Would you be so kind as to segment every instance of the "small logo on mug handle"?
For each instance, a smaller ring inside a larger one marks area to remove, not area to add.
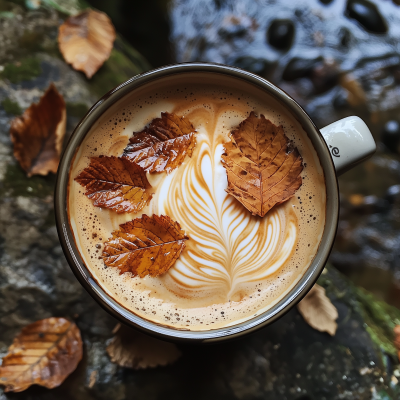
[[[331,154],[335,157],[340,157],[339,151],[338,147],[332,147],[330,144],[329,146],[331,149]]]

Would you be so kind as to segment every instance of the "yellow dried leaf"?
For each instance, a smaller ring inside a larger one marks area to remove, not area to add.
[[[222,163],[227,172],[228,186],[227,191],[247,208],[252,214],[262,217],[273,207],[286,201],[293,196],[302,183],[301,173],[303,169],[302,158],[297,149],[293,147],[290,141],[285,134],[282,126],[276,126],[262,115],[258,118],[252,111],[247,119],[241,122],[237,129],[231,132],[231,142],[225,143],[225,152],[222,156]]]
[[[5,391],[20,392],[35,384],[51,388],[57,387],[74,371],[82,357],[82,342],[79,330],[75,324],[63,318],[47,318],[28,325],[22,331],[14,340],[0,366],[0,384],[6,386]]]
[[[297,306],[300,313],[308,324],[315,329],[322,332],[328,332],[331,336],[335,335],[337,327],[336,319],[338,318],[338,314],[337,310],[325,293],[325,289],[317,284],[312,288],[309,292]]]
[[[68,18],[59,28],[58,42],[60,50],[66,62],[72,65],[74,69],[82,71],[86,74],[87,78],[91,78],[109,57],[116,37],[116,33],[111,21],[107,15],[101,12],[92,10],[87,10],[79,14]]]

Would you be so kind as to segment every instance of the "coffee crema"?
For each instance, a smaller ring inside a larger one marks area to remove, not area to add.
[[[296,120],[279,102],[260,90],[253,88],[251,95],[241,82],[233,90],[220,79],[207,86],[194,83],[192,78],[183,83],[176,78],[157,85],[148,85],[116,103],[92,128],[77,151],[70,173],[68,202],[70,223],[78,249],[87,267],[100,286],[114,299],[133,313],[153,322],[175,328],[199,331],[231,326],[250,319],[269,309],[286,295],[302,277],[317,252],[325,224],[326,191],[322,169],[309,138]],[[163,173],[147,174],[154,196],[149,204],[138,214],[118,214],[111,210],[95,207],[84,194],[85,190],[74,179],[89,163],[89,157],[103,155],[120,156],[133,132],[141,129],[165,110],[189,119],[197,130],[197,144],[191,158],[187,157],[182,165],[169,174]],[[229,140],[229,132],[248,116],[251,111],[262,114],[276,125],[282,125],[286,134],[298,149],[304,161],[303,184],[291,199],[269,211],[264,218],[254,216],[233,197],[226,193],[227,177],[221,162],[223,144]],[[120,274],[118,268],[106,267],[100,257],[104,243],[121,224],[143,215],[165,214],[179,223],[189,237],[184,250],[177,261],[167,273],[158,277],[132,277],[130,273]]]

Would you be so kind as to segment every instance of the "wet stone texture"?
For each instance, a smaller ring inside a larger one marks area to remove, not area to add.
[[[0,1],[0,357],[4,356],[13,338],[25,325],[42,318],[59,315],[74,320],[81,330],[84,342],[84,357],[77,369],[60,387],[52,390],[34,386],[21,393],[5,393],[0,387],[0,400],[13,399],[35,400],[40,399],[176,399],[269,399],[273,400],[398,399],[397,379],[400,375],[393,345],[393,325],[400,322],[400,312],[352,286],[332,267],[319,279],[339,311],[338,330],[334,338],[309,328],[295,308],[270,327],[232,342],[205,346],[179,345],[183,356],[172,366],[141,371],[120,368],[111,362],[105,350],[117,321],[100,308],[83,289],[72,274],[61,251],[55,227],[53,204],[54,176],[27,178],[14,159],[9,134],[10,121],[40,97],[52,80],[67,102],[67,137],[91,104],[101,95],[114,86],[148,67],[146,62],[119,38],[111,57],[90,82],[65,64],[59,54],[56,45],[57,27],[73,7],[74,1],[53,2],[64,6],[60,12],[48,7],[29,11],[19,4]],[[306,2],[298,12],[283,1],[279,13],[266,12],[267,2],[236,2],[234,7],[223,1],[208,2],[202,1],[178,3],[171,10],[178,61],[193,59],[230,62],[272,77],[299,99],[322,125],[353,112],[348,105],[353,101],[371,122],[378,139],[380,134],[377,129],[385,120],[395,120],[394,124],[386,126],[387,143],[392,143],[399,129],[393,109],[396,99],[396,66],[389,64],[395,59],[383,55],[377,60],[368,59],[351,75],[336,72],[342,58],[335,58],[336,63],[321,63],[338,44],[320,48],[305,40],[305,28],[299,29],[300,18],[311,18],[307,28],[310,35],[319,28],[322,34],[314,35],[321,43],[326,23],[317,23],[328,11],[334,16],[339,14],[338,2]],[[339,265],[350,263],[348,254],[354,255],[354,266],[371,257],[371,247],[378,258],[385,252],[390,257],[397,242],[386,241],[386,236],[395,231],[400,189],[395,183],[400,170],[395,148],[387,151],[383,147],[375,158],[341,183],[349,186],[348,193],[360,193],[359,197],[348,198],[344,189],[343,221],[350,224],[350,216],[358,216],[350,238],[337,248],[332,259]],[[365,54],[355,49],[352,41],[382,41],[381,51],[396,44],[390,37],[374,37],[346,17],[340,16],[347,33],[339,37],[358,56]],[[376,78],[375,89],[364,88],[365,70],[378,74],[389,71],[386,78]],[[374,113],[387,94],[385,112]],[[372,183],[379,189],[373,198],[367,198]],[[307,60],[298,43],[313,51]],[[331,105],[339,93],[341,97],[339,111]],[[349,230],[342,227],[338,239],[346,238]],[[268,34],[273,15],[280,19]],[[375,96],[376,103],[366,103],[362,97]],[[320,75],[311,74],[317,64],[323,69]],[[317,77],[331,88],[316,85]],[[185,13],[189,6],[194,7],[194,13]],[[175,22],[180,14],[182,27]],[[348,83],[338,86],[338,78]],[[327,42],[338,40],[334,34]],[[367,170],[370,178],[361,178]],[[287,81],[280,78],[285,70]],[[346,253],[340,246],[350,246]],[[360,221],[368,228],[363,230]]]
[[[400,1],[348,0],[304,0],[298,3],[291,0],[235,0],[175,0],[171,9],[172,35],[176,57],[180,62],[197,60],[230,64],[243,68],[269,79],[295,98],[306,110],[320,128],[338,119],[351,115],[358,115],[366,121],[378,144],[378,151],[373,158],[339,178],[342,209],[337,239],[331,258],[333,264],[359,284],[373,291],[380,297],[400,307],[400,198],[398,185],[400,181],[400,127],[399,123],[400,89]]]

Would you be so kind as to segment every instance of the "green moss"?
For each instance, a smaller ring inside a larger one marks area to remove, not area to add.
[[[7,168],[4,179],[0,188],[0,193],[11,192],[10,195],[14,196],[37,197],[42,198],[53,194],[56,179],[54,174],[50,174],[47,176],[39,176],[39,175],[28,178],[23,170],[22,170],[19,165],[8,165]]]
[[[8,64],[5,65],[4,70],[0,74],[0,78],[4,78],[8,79],[11,83],[18,83],[25,80],[30,80],[40,75],[41,71],[40,61],[35,58],[31,57],[23,60],[18,63]]]
[[[63,14],[67,15],[67,16],[76,14],[85,7],[84,6],[86,3],[82,1],[78,0],[42,0],[43,5],[46,7],[54,9]]]
[[[397,351],[393,344],[394,338],[393,328],[400,323],[400,310],[384,302],[379,300],[371,293],[362,288],[356,286],[342,276],[341,279],[345,284],[341,287],[338,286],[338,282],[335,275],[339,273],[332,267],[327,265],[328,274],[322,274],[317,283],[325,288],[329,297],[340,299],[348,304],[350,308],[357,311],[362,317],[366,330],[374,344],[383,352],[392,356],[397,360]]]
[[[66,103],[67,115],[68,116],[76,117],[77,118],[81,118],[85,115],[89,108],[86,104],[82,103]]]
[[[9,19],[14,18],[15,14],[13,12],[9,11],[1,11],[0,14],[0,18],[7,18]]]
[[[361,288],[355,287],[354,288],[366,326],[366,328],[372,340],[385,352],[395,357],[397,356],[397,351],[393,344],[394,336],[393,330],[396,325],[400,324],[400,310],[395,307],[391,306],[384,302],[379,300],[372,294]]]
[[[9,114],[14,115],[21,115],[22,113],[22,111],[18,103],[13,101],[8,98],[7,98],[1,102],[1,105],[5,111]]]

